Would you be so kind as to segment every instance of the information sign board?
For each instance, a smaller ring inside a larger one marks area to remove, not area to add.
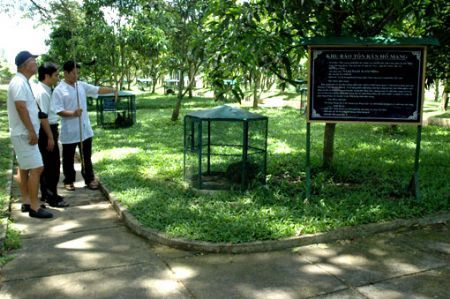
[[[422,115],[423,82],[424,68],[425,46],[410,46],[406,47],[396,46],[310,46],[310,72],[308,106],[308,121],[337,122],[372,122],[403,123],[420,124]]]

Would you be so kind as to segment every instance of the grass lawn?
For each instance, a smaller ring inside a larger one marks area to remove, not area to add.
[[[8,177],[8,172],[10,164],[11,156],[10,143],[8,129],[8,123],[6,105],[6,90],[0,89],[0,149],[0,218],[6,217],[6,212],[9,199],[9,195],[6,189]]]
[[[208,98],[195,98],[184,102],[179,122],[171,122],[170,118],[176,99],[172,96],[142,96],[137,98],[137,124],[127,129],[103,129],[95,126],[95,112],[90,113],[96,135],[94,139],[94,160],[96,173],[119,200],[144,225],[161,231],[173,236],[196,240],[237,243],[258,240],[266,240],[330,230],[335,228],[402,218],[418,217],[450,210],[450,129],[433,126],[423,127],[420,172],[421,201],[417,202],[406,191],[413,170],[416,134],[416,128],[412,126],[400,126],[392,133],[387,125],[339,124],[336,130],[334,168],[331,172],[320,170],[322,155],[323,124],[312,124],[313,199],[304,203],[305,155],[305,120],[295,108],[263,108],[252,111],[269,116],[269,148],[267,186],[256,186],[247,192],[220,192],[213,195],[200,194],[187,187],[183,180],[183,115],[190,111],[214,107],[217,103]]]

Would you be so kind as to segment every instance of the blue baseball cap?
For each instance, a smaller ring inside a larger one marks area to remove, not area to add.
[[[22,64],[30,58],[37,58],[38,56],[39,55],[34,55],[27,51],[22,51],[18,53],[15,58],[15,63],[17,67],[21,66]]]

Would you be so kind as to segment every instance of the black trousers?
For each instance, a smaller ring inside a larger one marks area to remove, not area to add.
[[[75,182],[76,178],[76,172],[74,168],[74,160],[76,148],[78,147],[81,153],[80,143],[74,143],[72,144],[63,144],[63,166],[64,180],[64,184],[70,184]],[[84,162],[84,166],[82,163],[82,175],[86,184],[88,184],[93,181],[95,177],[94,175],[92,163],[91,159],[92,151],[92,138],[89,138],[83,141],[83,151],[82,155]]]
[[[60,153],[58,145],[58,138],[59,134],[58,129],[58,124],[50,125],[55,145],[53,151],[47,151],[47,135],[41,126],[39,133],[39,139],[38,144],[43,160],[44,166],[44,170],[40,178],[40,185],[41,195],[43,199],[46,199],[53,196],[57,196],[57,186],[59,181],[60,175]]]

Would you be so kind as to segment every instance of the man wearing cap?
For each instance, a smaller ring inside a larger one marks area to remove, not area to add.
[[[28,80],[37,72],[36,56],[27,51],[21,51],[15,58],[15,63],[17,67],[17,73],[10,82],[8,89],[8,96],[7,105],[11,142],[13,146],[19,166],[18,182],[22,198],[22,212],[28,212],[30,217],[41,218],[50,218],[54,216],[39,205],[38,194],[40,176],[43,170],[43,161],[38,146],[38,133],[41,122],[48,136],[47,145],[48,150],[52,150],[54,146],[53,137],[45,115],[41,113]]]
[[[64,186],[66,190],[75,191],[74,183],[76,178],[76,173],[74,167],[74,159],[76,148],[79,147],[82,152],[83,163],[82,164],[82,173],[86,186],[90,189],[98,189],[98,183],[95,177],[91,160],[92,150],[92,142],[93,132],[87,111],[87,96],[95,97],[99,94],[103,94],[116,92],[115,88],[94,86],[82,81],[78,81],[78,73],[80,66],[73,61],[68,61],[63,65],[64,75],[64,80],[60,82],[53,92],[52,99],[54,103],[56,113],[62,117],[61,124],[60,141],[63,147],[63,162]]]
[[[53,102],[51,101],[52,89],[57,83],[59,79],[58,66],[51,62],[46,62],[38,67],[38,83],[34,89],[36,99],[42,111],[48,115],[48,120],[53,137],[53,140],[56,146],[51,151],[47,149],[47,141],[48,137],[42,125],[39,131],[39,140],[38,144],[43,159],[44,169],[40,180],[41,200],[46,201],[51,207],[66,207],[70,205],[64,201],[62,196],[58,195],[57,188],[60,175],[60,156],[59,147],[57,146],[59,133],[58,127],[59,117],[55,112]]]

